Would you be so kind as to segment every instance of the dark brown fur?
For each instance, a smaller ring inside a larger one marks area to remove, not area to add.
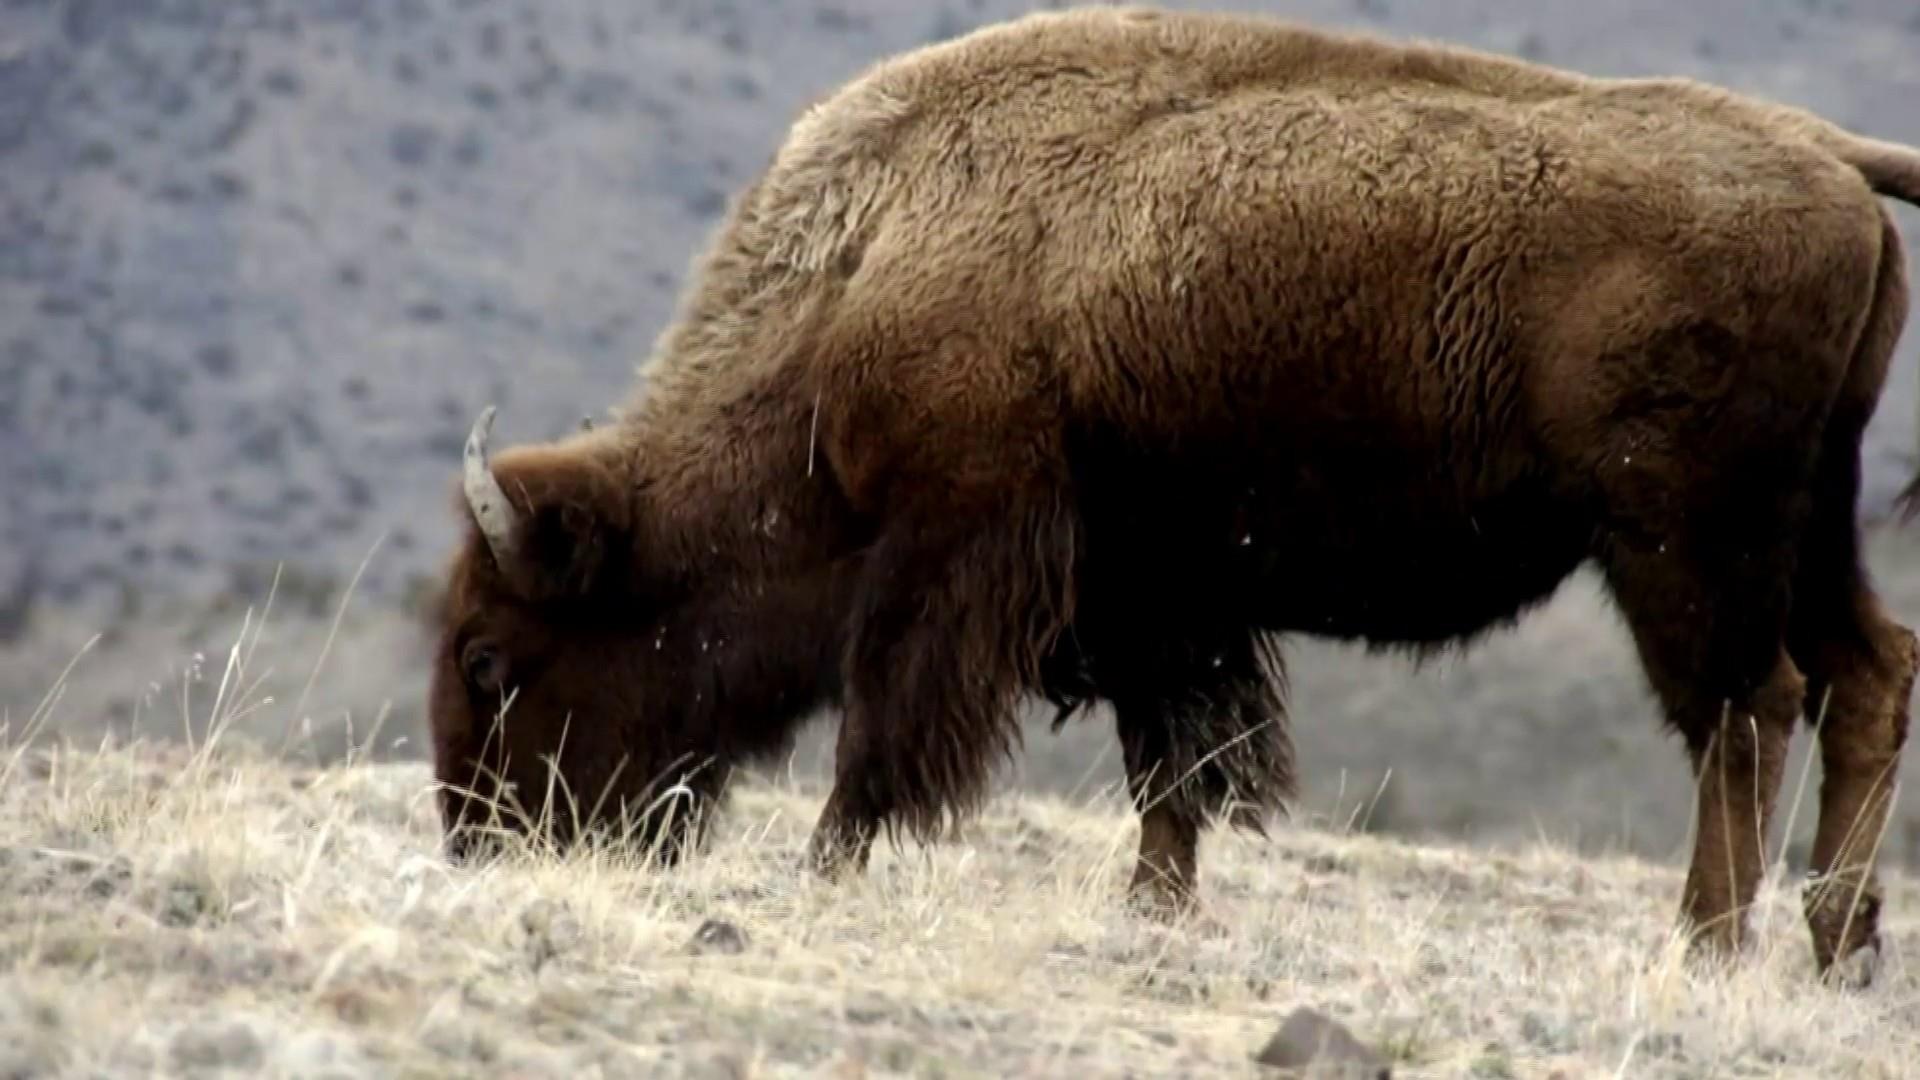
[[[440,778],[467,787],[483,765],[538,800],[549,752],[578,798],[637,809],[691,768],[693,805],[711,803],[734,765],[780,749],[812,710],[843,708],[834,787],[815,834],[814,856],[828,873],[859,868],[877,831],[900,824],[924,839],[979,802],[996,760],[1017,748],[1019,698],[1111,702],[1143,824],[1136,888],[1166,909],[1189,895],[1200,828],[1218,814],[1255,828],[1294,786],[1275,641],[1293,631],[1426,651],[1474,639],[1540,603],[1582,562],[1598,563],[1700,777],[1701,830],[1683,909],[1716,946],[1739,942],[1788,737],[1810,690],[1830,700],[1816,870],[1869,896],[1809,894],[1820,967],[1874,942],[1872,857],[1845,834],[1862,810],[1871,841],[1905,734],[1915,638],[1881,611],[1861,568],[1855,515],[1861,440],[1907,312],[1904,249],[1877,193],[1920,199],[1920,156],[1791,110],[1682,80],[1598,80],[1468,51],[1329,35],[1266,19],[1097,9],[1030,17],[886,61],[806,113],[719,231],[631,406],[609,427],[502,454],[492,469],[519,518],[498,561],[476,527],[455,561],[431,711]],[[448,791],[448,829],[476,823],[472,803]],[[489,731],[506,688],[518,693],[497,737]]]

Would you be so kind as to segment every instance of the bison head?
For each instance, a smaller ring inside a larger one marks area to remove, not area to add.
[[[559,443],[511,449],[489,464],[485,444],[494,414],[487,408],[466,442],[462,502],[469,528],[449,571],[429,695],[430,726],[442,817],[452,857],[462,860],[514,833],[539,837],[563,847],[603,825],[672,860],[692,836],[689,825],[719,788],[716,731],[696,707],[703,673],[690,669],[675,630],[694,610],[666,595],[634,567],[644,558],[635,525],[634,452],[615,430],[585,431]]]

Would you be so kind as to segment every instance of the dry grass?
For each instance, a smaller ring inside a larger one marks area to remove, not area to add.
[[[311,769],[218,735],[208,740],[69,749],[16,741],[0,766],[0,1075],[714,1075],[1258,1075],[1250,1056],[1296,1003],[1323,1007],[1394,1058],[1399,1076],[1898,1076],[1920,1057],[1920,1000],[1906,959],[1920,943],[1920,889],[1892,883],[1888,966],[1873,989],[1854,994],[1817,987],[1793,894],[1769,882],[1754,954],[1732,974],[1693,972],[1669,932],[1679,881],[1672,871],[1628,859],[1586,860],[1547,846],[1515,853],[1414,845],[1303,824],[1263,841],[1217,832],[1203,853],[1208,909],[1216,924],[1163,928],[1127,915],[1119,903],[1135,826],[1111,804],[1007,798],[958,837],[933,849],[880,850],[866,880],[833,888],[799,872],[799,858],[819,793],[761,780],[739,790],[703,856],[669,873],[634,867],[604,853],[455,870],[442,861],[425,768],[358,761]],[[248,700],[246,635],[205,706],[211,726],[270,704]],[[742,932],[741,949],[689,947],[710,918]]]

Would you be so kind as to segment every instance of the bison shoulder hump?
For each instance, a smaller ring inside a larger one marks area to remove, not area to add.
[[[807,110],[795,121],[773,161],[761,191],[755,217],[767,234],[770,260],[798,271],[816,272],[838,263],[852,246],[858,244],[897,177],[899,167],[893,160],[900,135],[917,112],[915,100],[877,73],[856,82]]]

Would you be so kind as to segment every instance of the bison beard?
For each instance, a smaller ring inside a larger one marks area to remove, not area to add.
[[[1303,632],[1422,652],[1461,644],[1517,619],[1586,562],[1600,569],[1698,777],[1699,829],[1681,908],[1704,951],[1723,955],[1741,943],[1795,718],[1816,717],[1825,772],[1806,914],[1821,972],[1878,955],[1875,849],[1907,729],[1917,641],[1881,609],[1859,558],[1860,445],[1908,312],[1905,250],[1880,195],[1920,200],[1920,152],[1851,135],[1808,114],[1680,80],[1599,80],[1479,53],[1331,35],[1261,18],[1094,9],[1032,16],[886,61],[808,111],[728,214],[630,404],[609,422],[486,460],[490,410],[475,427],[459,488],[468,535],[451,563],[429,708],[449,844],[469,851],[500,800],[538,809],[557,779],[581,811],[500,824],[567,843],[611,827],[684,854],[735,767],[781,751],[814,710],[842,711],[834,781],[810,848],[822,873],[857,872],[879,833],[901,827],[926,840],[978,805],[996,763],[1019,748],[1018,702],[1110,703],[1142,829],[1132,893],[1162,914],[1192,899],[1201,830],[1218,817],[1255,831],[1290,798],[1295,773],[1282,703],[1279,636]]]

